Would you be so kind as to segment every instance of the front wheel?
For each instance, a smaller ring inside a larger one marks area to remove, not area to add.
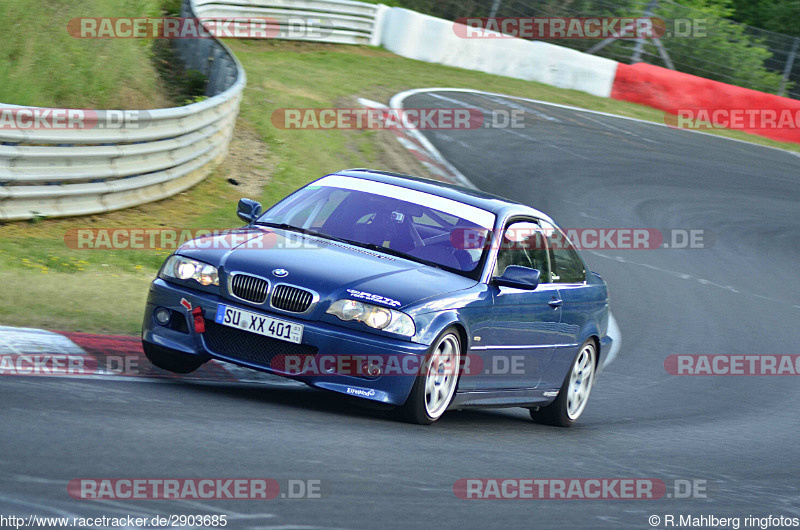
[[[461,355],[461,341],[458,331],[453,328],[447,328],[432,345],[425,357],[423,365],[424,375],[418,376],[407,400],[400,410],[402,418],[410,422],[427,425],[433,423],[439,419],[449,406],[455,394],[460,369]]]
[[[578,419],[585,409],[595,379],[597,360],[597,349],[593,339],[589,339],[582,345],[560,390],[557,398],[550,405],[537,409],[530,409],[531,418],[537,423],[566,427],[570,426]]]
[[[147,358],[154,366],[172,372],[182,374],[187,374],[193,372],[208,360],[194,355],[173,352],[147,342],[142,342],[144,352]]]

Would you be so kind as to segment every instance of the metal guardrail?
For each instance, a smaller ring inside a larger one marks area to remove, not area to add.
[[[206,100],[182,107],[141,111],[148,118],[145,126],[110,129],[0,129],[0,220],[20,220],[42,216],[55,217],[101,213],[160,200],[185,190],[201,181],[226,156],[246,80],[245,71],[231,51],[217,39],[177,40],[178,54],[186,68],[199,71],[207,77]],[[183,0],[181,17],[197,16],[197,0]],[[6,110],[15,106],[0,104]]]
[[[238,18],[244,21],[249,18],[271,18],[277,23],[278,38],[290,40],[310,40],[319,42],[349,44],[376,45],[380,44],[380,32],[382,25],[382,18],[387,6],[347,0],[195,0],[197,15],[203,18],[216,19],[225,19]]]

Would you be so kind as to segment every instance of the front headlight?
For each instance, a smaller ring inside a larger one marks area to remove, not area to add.
[[[161,276],[168,279],[193,280],[203,286],[219,286],[218,269],[211,265],[178,255],[173,255],[167,261],[162,269]]]
[[[343,299],[333,303],[327,311],[328,314],[332,314],[344,321],[357,321],[363,323],[372,328],[409,337],[415,335],[415,326],[411,317],[402,312],[353,300]]]

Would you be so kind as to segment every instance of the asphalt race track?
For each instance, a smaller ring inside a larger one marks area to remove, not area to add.
[[[650,515],[779,516],[800,517],[800,412],[800,379],[796,376],[672,376],[663,363],[672,354],[797,354],[800,312],[800,157],[785,152],[634,121],[528,102],[457,91],[408,96],[406,108],[459,107],[524,111],[524,128],[430,131],[424,134],[476,187],[528,203],[552,215],[564,227],[703,229],[710,248],[638,250],[602,249],[582,251],[592,267],[610,284],[612,309],[624,336],[619,357],[601,374],[583,418],[571,430],[535,425],[524,410],[450,411],[436,426],[422,427],[393,422],[384,412],[361,407],[344,397],[290,385],[141,378],[100,379],[4,377],[0,383],[0,514],[85,515],[227,514],[230,528],[649,528]],[[68,481],[78,478],[193,478],[254,477],[321,480],[321,498],[303,499],[192,501],[73,500],[66,492]],[[660,500],[460,500],[452,491],[456,480],[470,478],[653,478],[665,481],[695,480],[706,489],[691,499],[675,499],[670,488]]]

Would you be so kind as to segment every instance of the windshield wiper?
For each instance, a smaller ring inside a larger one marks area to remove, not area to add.
[[[293,231],[307,235],[313,236],[335,241],[346,244],[358,245],[359,243],[327,234],[292,225],[285,223],[256,222],[255,225],[264,226],[281,229],[289,231]]]
[[[281,229],[302,232],[306,229],[298,227],[285,223],[260,222],[257,221],[253,223],[254,225],[271,227],[272,228],[277,228]]]

